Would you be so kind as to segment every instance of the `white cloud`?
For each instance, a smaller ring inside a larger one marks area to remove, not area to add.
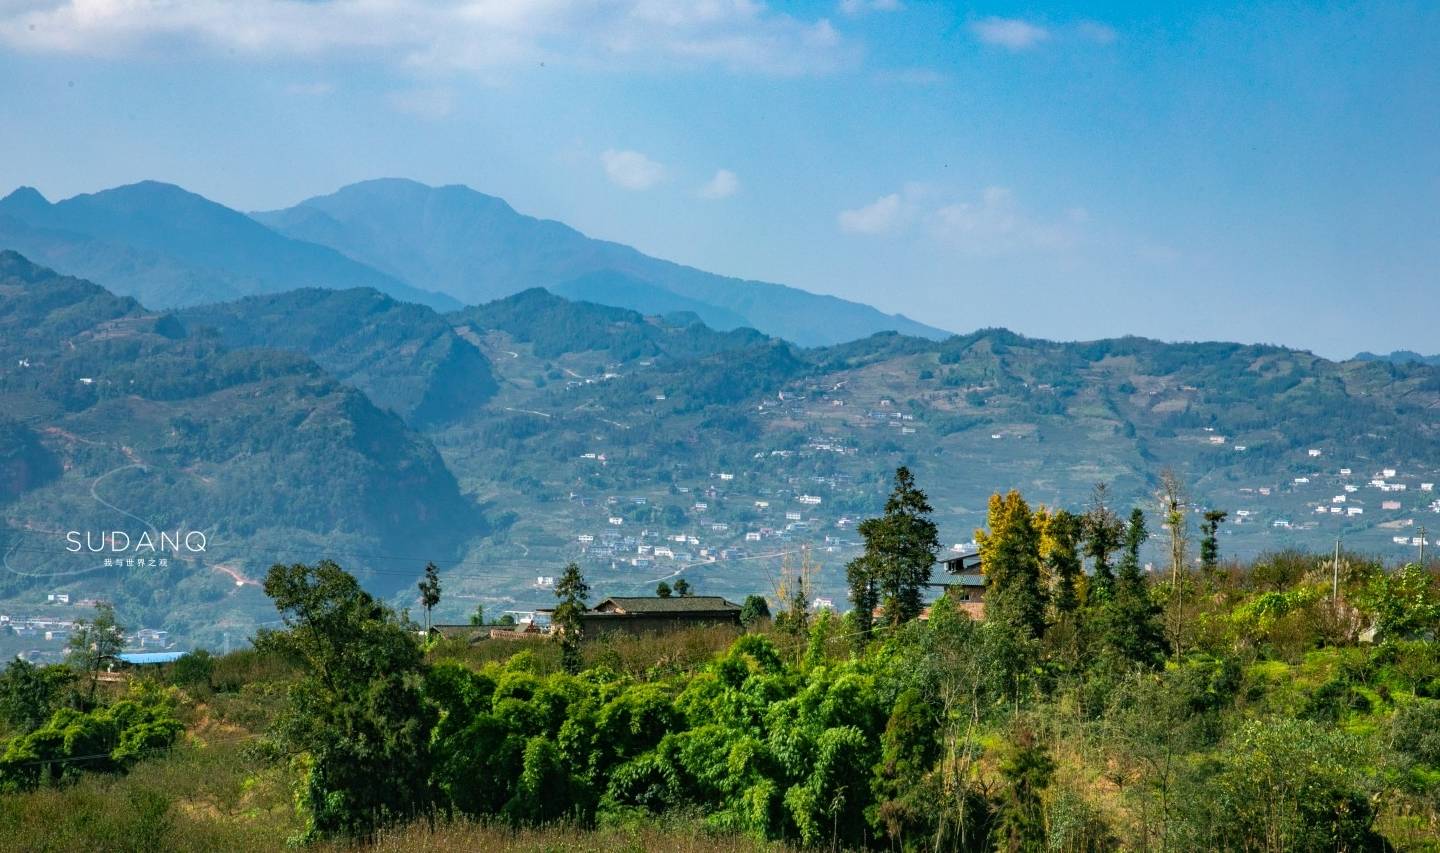
[[[651,189],[665,178],[666,170],[663,165],[636,151],[611,149],[603,152],[601,158],[606,175],[612,183],[626,190],[637,191]]]
[[[1083,39],[1101,45],[1109,45],[1115,43],[1118,39],[1118,32],[1112,27],[1106,24],[1094,21],[1083,21],[1076,25],[1076,33]]]
[[[896,12],[903,9],[903,4],[898,0],[840,0],[838,7],[841,14],[852,17],[862,15],[871,12]]]
[[[608,69],[627,64],[714,65],[736,70],[791,74],[829,71],[853,59],[854,53],[825,18],[806,20],[773,9],[760,0],[456,0],[335,0],[331,3],[278,0],[14,0],[0,3],[0,43],[23,51],[118,57],[153,51],[207,53],[253,60],[339,56],[381,61],[428,70],[483,72],[547,62]]]
[[[893,193],[879,198],[870,204],[859,208],[841,211],[837,218],[840,229],[848,233],[871,235],[883,234],[895,230],[902,222],[902,199],[900,193]]]
[[[839,213],[837,219],[840,229],[846,233],[869,235],[895,234],[918,224],[933,242],[943,248],[971,256],[994,256],[1024,253],[1060,253],[1076,248],[1081,244],[1090,215],[1084,207],[1071,207],[1053,219],[1036,217],[1023,209],[1009,189],[997,186],[986,187],[975,199],[957,199],[935,186],[919,182],[908,182],[897,192],[880,197],[868,205]]]
[[[985,189],[977,200],[954,202],[938,207],[930,217],[930,233],[941,244],[965,254],[987,256],[1021,253],[1058,252],[1073,248],[1080,242],[1082,225],[1088,220],[1088,213],[1082,208],[1072,208],[1059,220],[1042,220],[1031,217],[1022,210],[1008,188],[992,186]]]
[[[447,117],[453,110],[453,93],[446,89],[436,88],[417,89],[393,92],[386,97],[391,107],[397,111],[424,119],[434,121]]]
[[[702,199],[713,200],[724,199],[733,196],[739,189],[739,180],[735,173],[726,169],[719,169],[710,180],[699,189],[698,194]]]
[[[983,43],[1015,51],[1028,49],[1050,38],[1049,30],[1041,26],[1019,19],[1011,19],[996,17],[988,17],[971,23],[970,28],[973,34]]]

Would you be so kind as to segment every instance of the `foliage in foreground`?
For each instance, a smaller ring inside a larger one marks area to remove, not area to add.
[[[1389,573],[1358,560],[1346,565],[1339,597],[1330,593],[1330,569],[1303,555],[1276,553],[1245,569],[1213,565],[1150,582],[1137,562],[1146,522],[1138,510],[1124,523],[1098,498],[1084,516],[1035,507],[1014,493],[995,497],[981,542],[987,576],[987,619],[977,623],[943,597],[920,619],[785,618],[786,633],[745,633],[718,653],[660,658],[655,651],[705,648],[688,635],[636,642],[653,660],[639,667],[608,640],[561,634],[561,641],[493,656],[422,644],[420,633],[333,563],[273,567],[265,584],[287,627],[257,637],[255,650],[219,659],[193,655],[167,672],[189,695],[183,713],[220,714],[267,738],[245,762],[246,780],[287,780],[294,785],[294,815],[275,796],[231,819],[196,823],[195,836],[259,822],[317,844],[375,843],[384,848],[463,846],[468,838],[509,849],[616,842],[662,847],[704,837],[719,850],[767,846],[910,850],[1340,850],[1435,849],[1440,825],[1440,582],[1420,566]],[[93,734],[110,775],[16,771],[46,762],[0,762],[13,789],[37,789],[0,809],[0,821],[27,828],[38,810],[71,792],[82,808],[103,778],[127,799],[118,813],[156,838],[177,838],[176,821],[195,819],[160,787],[126,782],[185,759],[134,760],[177,736],[176,691],[138,685],[127,698],[88,706],[70,671],[13,665],[0,682],[0,706],[10,733],[5,753],[61,745],[54,768]],[[884,566],[901,566],[907,544],[877,534],[857,580],[885,592],[880,605],[909,609],[905,596],[884,591]],[[578,612],[586,592],[577,568],[562,598]],[[1356,642],[1365,626],[1375,628],[1377,644]],[[253,846],[275,846],[283,833],[274,832]],[[757,603],[749,621],[764,628]]]

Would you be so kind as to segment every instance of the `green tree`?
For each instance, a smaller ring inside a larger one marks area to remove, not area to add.
[[[1217,568],[1219,559],[1218,536],[1219,525],[1224,522],[1228,515],[1225,510],[1210,509],[1203,514],[1202,537],[1200,549],[1200,555],[1202,568],[1207,571],[1213,571]]]
[[[1054,584],[1052,604],[1056,614],[1062,616],[1072,614],[1079,608],[1079,587],[1084,572],[1079,552],[1083,531],[1083,518],[1063,509],[1050,514],[1046,520],[1043,541],[1046,566]]]
[[[478,627],[485,625],[485,617],[483,604],[477,604],[475,609],[469,618],[470,625]]]
[[[1409,639],[1435,639],[1440,636],[1440,586],[1435,577],[1419,565],[1411,563],[1392,573],[1379,572],[1357,598],[1362,607],[1371,613],[1377,643]]]
[[[92,619],[78,621],[68,643],[68,655],[70,663],[79,671],[88,674],[90,683],[86,702],[93,705],[101,671],[114,660],[123,648],[124,638],[124,628],[117,622],[113,606],[105,601],[96,605],[96,614]]]
[[[873,630],[874,612],[879,603],[876,560],[870,554],[863,554],[847,562],[846,573],[852,607],[851,616],[854,627],[854,644],[861,649],[868,641]]]
[[[682,577],[677,579],[674,585],[673,590],[675,594],[681,597],[686,597],[693,594],[692,585],[684,578]]]
[[[1325,725],[1290,719],[1248,721],[1241,726],[1220,754],[1221,768],[1213,778],[1196,779],[1196,805],[1202,806],[1194,820],[1187,846],[1193,849],[1220,849],[1293,851],[1378,850],[1394,849],[1374,830],[1376,811],[1374,793],[1364,774],[1367,758],[1363,744],[1352,735]]]
[[[884,608],[885,620],[892,626],[898,626],[919,616],[923,606],[923,592],[930,580],[932,568],[939,548],[938,529],[929,516],[933,511],[924,492],[918,489],[910,470],[902,466],[896,470],[893,489],[880,517],[863,520],[858,527],[864,543],[864,585],[873,583],[873,592]],[[869,593],[862,588],[859,600],[852,584],[852,603],[859,607]]]
[[[776,619],[776,625],[791,634],[798,638],[806,634],[810,625],[809,602],[807,596],[807,586],[802,582],[796,584],[790,596],[787,609]]]
[[[656,595],[661,598],[670,598],[672,595],[672,588],[667,582],[661,581],[657,586],[656,591]]]
[[[171,681],[178,685],[206,688],[210,687],[215,664],[215,660],[204,648],[185,653],[173,664],[170,674]]]
[[[427,635],[431,626],[431,618],[432,610],[441,601],[441,587],[438,572],[438,568],[431,562],[426,565],[423,578],[418,585],[421,596],[421,604],[425,613],[425,627]]]
[[[1165,641],[1160,609],[1152,599],[1140,565],[1140,549],[1149,536],[1142,510],[1134,507],[1125,531],[1123,552],[1112,596],[1102,605],[1102,643],[1110,659],[1152,666],[1159,665],[1165,654]]]
[[[284,631],[261,630],[254,639],[257,650],[290,660],[303,674],[290,690],[288,705],[271,733],[272,743],[281,754],[291,756],[305,772],[297,803],[305,820],[304,838],[367,837],[383,825],[409,820],[430,810],[429,744],[436,711],[422,698],[423,654],[414,634],[391,609],[363,590],[354,577],[328,559],[313,565],[274,565],[268,573],[263,587],[284,619]]]
[[[935,703],[927,700],[917,689],[910,688],[897,698],[881,738],[881,757],[872,771],[872,787],[876,803],[872,822],[889,836],[892,844],[902,849],[912,849],[927,836],[933,835],[935,792],[931,774],[941,753],[939,737],[940,726]]]
[[[1048,849],[1043,793],[1052,780],[1055,764],[1034,732],[1028,726],[1020,726],[1012,736],[1007,754],[998,768],[1005,784],[997,810],[994,836],[997,850],[1009,853],[1039,853]]]
[[[1042,635],[1045,627],[1045,597],[1041,582],[1040,538],[1031,510],[1018,491],[1013,490],[1002,496],[997,493],[990,497],[987,516],[988,529],[976,530],[976,539],[980,547],[981,565],[986,577],[985,607],[987,620],[1006,624],[1016,629],[1023,638],[1034,639]]]
[[[589,589],[577,564],[573,562],[567,565],[555,589],[555,595],[560,602],[555,609],[553,617],[556,629],[559,633],[562,652],[562,664],[567,672],[578,673],[582,664],[580,649],[583,629],[582,614],[587,610]]]
[[[1111,556],[1120,547],[1124,530],[1124,525],[1109,506],[1109,488],[1102,482],[1096,485],[1083,522],[1084,554],[1092,561],[1091,602],[1097,604],[1109,596],[1113,592],[1114,576],[1110,561]]]
[[[18,659],[11,662],[0,676],[0,719],[11,732],[25,734],[39,728],[61,704],[65,691],[76,678],[75,672],[67,666],[57,665],[38,667],[22,659]]]
[[[746,597],[742,604],[740,618],[743,625],[748,628],[754,626],[759,620],[771,618],[768,602],[763,595],[751,594]]]

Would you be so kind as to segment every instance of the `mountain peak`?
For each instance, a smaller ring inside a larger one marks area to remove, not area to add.
[[[34,263],[18,252],[6,249],[0,251],[0,278],[15,278],[28,283],[33,283],[47,277],[51,277],[55,275],[52,271]]]
[[[49,205],[48,200],[34,187],[27,185],[22,185],[0,200],[0,204],[36,204]]]
[[[0,200],[0,214],[9,213],[23,217],[47,210],[50,206],[49,202],[36,188],[29,186],[21,186]]]
[[[154,180],[144,180],[88,194],[78,195],[59,204],[96,204],[118,209],[145,209],[153,205],[164,205],[173,208],[178,205],[193,209],[204,209],[244,219],[243,215],[205,197],[175,184]]]
[[[518,213],[508,202],[462,185],[432,186],[406,179],[386,178],[351,184],[328,195],[311,198],[290,209],[251,214],[255,219],[290,237],[324,245],[401,280],[446,293],[466,303],[482,303],[538,285],[565,297],[663,315],[689,310],[714,328],[751,327],[808,346],[838,343],[886,329],[934,339],[947,337],[945,332],[902,317],[885,314],[869,306],[781,285],[715,274],[645,254],[624,244],[591,238],[565,223]]]
[[[410,179],[389,177],[366,180],[344,186],[330,194],[306,199],[298,206],[319,209],[340,220],[354,219],[362,207],[367,213],[378,203],[409,215],[433,215],[437,207],[444,211],[444,217],[484,212],[492,216],[520,216],[503,198],[484,193],[462,184],[433,186]]]

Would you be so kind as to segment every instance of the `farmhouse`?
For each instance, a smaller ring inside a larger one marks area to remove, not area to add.
[[[982,572],[979,554],[962,554],[936,561],[953,580],[931,583],[942,589],[942,593],[973,619],[980,620],[984,619],[984,601],[986,582]]]
[[[741,607],[719,596],[617,597],[605,599],[580,615],[582,630],[588,637],[615,631],[622,631],[635,634],[670,631],[693,626],[720,625],[739,625]],[[536,611],[553,616],[553,608]]]

